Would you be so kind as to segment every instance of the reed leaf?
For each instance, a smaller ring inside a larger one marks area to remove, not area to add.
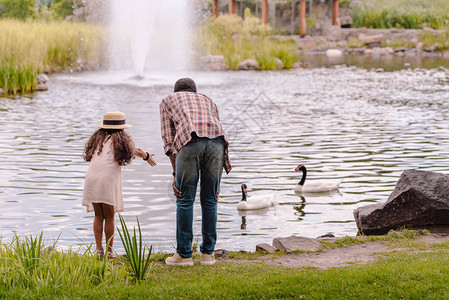
[[[132,238],[123,217],[119,213],[120,224],[121,222],[122,232],[118,227],[117,229],[123,245],[129,263],[128,270],[130,274],[134,280],[139,281],[144,280],[147,272],[148,272],[150,264],[150,258],[152,250],[152,246],[150,246],[148,253],[146,256],[146,248],[143,244],[142,234],[140,224],[137,217],[137,221],[138,235],[134,226]]]

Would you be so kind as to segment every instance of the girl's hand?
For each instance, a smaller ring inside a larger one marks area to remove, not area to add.
[[[158,165],[157,164],[155,161],[152,157],[156,155],[152,153],[148,155],[150,156],[149,157],[147,161],[150,165],[154,167],[154,166]],[[145,152],[145,156],[146,158],[146,154]]]

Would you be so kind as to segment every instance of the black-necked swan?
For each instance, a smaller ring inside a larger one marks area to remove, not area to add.
[[[335,180],[315,180],[306,182],[307,169],[304,165],[300,165],[294,170],[297,172],[302,171],[303,175],[299,183],[295,187],[295,192],[308,192],[312,193],[327,192],[337,190],[339,186],[342,183],[343,179]]]
[[[242,192],[242,198],[240,202],[238,203],[237,208],[239,210],[254,210],[266,208],[271,206],[275,204],[276,195],[276,191],[265,195],[256,195],[248,197],[247,194],[247,188],[246,184],[242,184],[241,186]]]

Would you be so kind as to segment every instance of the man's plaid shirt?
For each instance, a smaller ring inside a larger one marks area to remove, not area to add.
[[[196,133],[198,137],[206,137],[211,139],[223,136],[225,141],[224,168],[227,174],[231,171],[231,166],[228,154],[228,143],[221,125],[219,118],[218,110],[216,104],[207,96],[199,93],[187,92],[178,92],[170,95],[163,99],[160,105],[161,125],[161,132],[164,145],[164,151],[168,156],[171,152],[176,155],[184,145],[185,145],[191,140],[192,132]]]

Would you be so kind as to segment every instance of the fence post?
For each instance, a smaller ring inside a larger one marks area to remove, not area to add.
[[[307,33],[306,22],[306,0],[301,0],[300,7],[300,37],[304,38]]]
[[[268,0],[262,0],[262,21],[264,25],[267,25],[268,23]]]
[[[216,17],[218,17],[219,11],[218,4],[218,0],[213,0],[213,8],[212,6],[213,15]]]
[[[340,26],[338,18],[339,16],[339,0],[333,0],[332,18],[332,25],[335,26]]]
[[[235,0],[229,0],[229,14],[235,14]]]

